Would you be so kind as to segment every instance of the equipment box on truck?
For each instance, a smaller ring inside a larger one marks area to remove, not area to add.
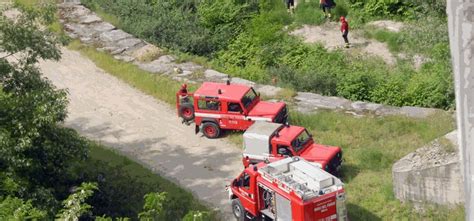
[[[244,166],[268,160],[272,162],[286,157],[299,156],[306,160],[316,164],[325,170],[335,175],[339,172],[342,162],[342,151],[340,147],[323,145],[315,143],[312,136],[305,128],[287,124],[280,124],[268,122],[256,122],[243,135],[244,140],[243,157]]]
[[[316,166],[315,165],[297,157],[281,159],[280,160],[269,164],[261,163],[250,166],[243,171],[232,183],[229,189],[229,196],[232,201],[232,210],[234,215],[238,221],[252,220],[301,221],[339,220],[337,221],[347,220],[347,213],[345,203],[345,195],[343,184],[339,179]]]
[[[204,82],[194,93],[188,93],[185,83],[176,94],[176,103],[179,116],[187,123],[194,121],[196,125],[196,133],[202,131],[205,136],[209,138],[218,138],[222,129],[229,130],[245,130],[256,121],[265,121],[281,123],[286,122],[288,114],[286,104],[282,102],[271,102],[261,101],[259,93],[258,95],[252,87],[244,85],[225,83]]]

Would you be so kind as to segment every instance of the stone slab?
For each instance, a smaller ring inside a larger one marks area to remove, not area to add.
[[[204,71],[204,76],[206,79],[215,80],[221,80],[228,77],[228,75],[211,69],[208,69]]]
[[[100,36],[100,40],[106,42],[116,42],[121,40],[124,39],[132,37],[132,35],[123,31],[119,29],[115,30],[113,30],[101,33]]]
[[[90,14],[79,18],[80,20],[80,22],[78,23],[85,24],[90,24],[100,22],[103,20],[101,18],[94,14]]]
[[[236,77],[232,77],[231,79],[231,83],[236,84],[241,84],[253,87],[254,85],[255,87],[256,83],[248,80]]]
[[[114,27],[112,24],[105,22],[101,22],[91,25],[93,30],[95,30],[95,31],[100,33],[110,31],[115,29],[115,25]]]
[[[328,97],[313,93],[305,92],[298,92],[296,97],[295,98],[297,101],[297,105],[302,107],[301,111],[302,110],[326,109],[333,109],[331,110],[340,109],[350,109],[351,107],[351,103],[349,100],[341,98],[335,97]]]

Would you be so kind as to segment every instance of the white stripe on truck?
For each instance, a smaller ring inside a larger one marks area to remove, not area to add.
[[[228,117],[225,117],[225,115],[219,114],[201,113],[195,113],[195,116],[198,117],[217,118],[228,118],[232,120],[244,120],[263,121],[267,121],[271,122],[272,120],[271,118],[263,117],[258,117],[246,116],[248,117],[242,116],[232,116],[232,118]]]

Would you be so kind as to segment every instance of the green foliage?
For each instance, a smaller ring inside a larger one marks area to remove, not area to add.
[[[211,216],[209,212],[197,211],[191,211],[181,220],[184,221],[206,221],[211,220]]]
[[[93,207],[92,213],[96,215],[104,215],[116,219],[119,217],[128,217],[135,218],[143,210],[144,204],[143,200],[146,193],[163,192],[168,192],[166,202],[163,206],[163,211],[159,220],[179,220],[191,210],[195,210],[206,211],[207,209],[188,192],[179,187],[179,186],[152,172],[148,169],[124,156],[120,155],[113,151],[96,144],[90,142],[90,158],[79,167],[75,168],[78,178],[92,182],[97,182],[100,190],[93,195],[87,202]]]
[[[309,2],[303,2],[299,3],[295,13],[295,22],[299,24],[309,24],[318,25],[324,23],[325,21],[324,13],[320,9],[319,2],[313,1]]]
[[[82,183],[81,186],[76,188],[73,193],[68,198],[63,201],[63,207],[57,216],[57,219],[61,220],[70,221],[77,221],[83,215],[89,212],[92,207],[89,204],[85,203],[86,199],[92,196],[97,189],[97,184],[93,183]]]
[[[140,220],[158,220],[160,216],[161,217],[164,210],[164,204],[166,203],[167,199],[167,195],[166,191],[161,193],[150,193],[145,195],[144,197],[145,203],[143,207],[143,211],[139,215]]]
[[[172,2],[160,0],[152,1],[142,1],[138,2],[129,0],[120,0],[116,1],[112,0],[99,1],[95,0],[87,0],[82,3],[93,8],[99,8],[105,12],[113,14],[119,19],[120,25],[123,29],[152,42],[170,48],[199,55],[210,56],[218,50],[226,47],[229,41],[239,33],[245,20],[252,16],[253,12],[257,9],[255,1],[234,1],[230,0],[208,1],[176,1]]]
[[[26,201],[26,202],[19,198],[7,196],[5,199],[0,198],[0,220],[22,221],[23,220],[41,220],[46,218],[46,212],[40,210],[32,205],[31,201]]]

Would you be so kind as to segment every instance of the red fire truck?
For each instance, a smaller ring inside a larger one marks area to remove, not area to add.
[[[243,160],[244,166],[261,162],[267,160],[272,162],[287,157],[298,156],[315,164],[334,175],[338,175],[342,162],[342,151],[340,147],[323,145],[315,143],[311,134],[303,127],[286,124],[280,124],[269,122],[255,122],[243,135],[244,141]]]
[[[286,121],[288,116],[286,104],[282,102],[271,102],[261,101],[259,94],[251,87],[245,85],[231,84],[229,82],[223,83],[205,82],[193,93],[188,93],[186,84],[182,85],[181,89],[176,94],[176,107],[178,111],[178,115],[183,119],[183,122],[188,124],[193,121],[196,123],[196,133],[202,131],[205,136],[209,138],[218,138],[222,129],[229,130],[245,130],[252,125],[254,121],[266,121],[282,123]]]
[[[342,182],[337,178],[321,169],[313,164],[297,157],[281,159],[280,160],[269,164],[261,163],[248,167],[236,178],[228,188],[230,198],[232,202],[232,210],[234,215],[238,221],[251,220],[260,220],[265,221],[269,220],[284,221],[330,221],[335,220],[340,221],[347,220],[347,213],[345,203],[345,193]]]

